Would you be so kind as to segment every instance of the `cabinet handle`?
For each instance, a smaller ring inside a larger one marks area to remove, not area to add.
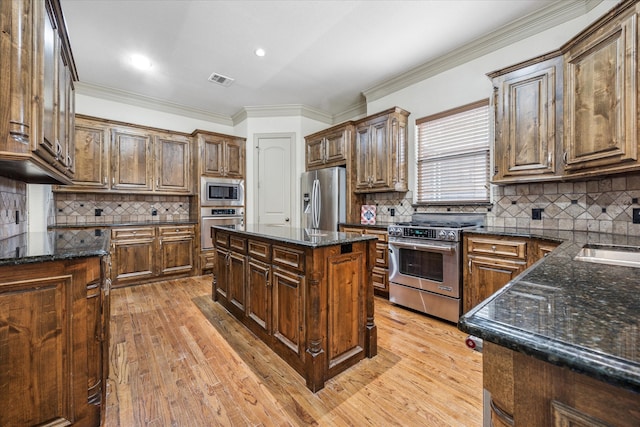
[[[470,259],[468,262],[468,266],[469,274],[472,274],[472,262]]]
[[[567,165],[568,163],[568,153],[566,150],[563,154],[563,159],[564,165]]]
[[[67,168],[70,169],[71,169],[72,165],[72,159],[70,155],[67,155],[66,159],[67,163]]]
[[[271,284],[268,277],[269,275],[270,270],[271,269],[267,268],[264,273],[264,275],[266,283],[266,287],[269,287]]]
[[[115,185],[115,177],[112,177],[112,185]]]
[[[107,178],[107,176],[104,176],[103,183],[106,185],[108,183]]]
[[[156,187],[159,187],[160,185],[160,180],[161,179],[157,178],[157,183]]]
[[[57,139],[56,139],[55,143],[56,159],[57,160],[59,159],[62,152],[62,148],[61,145]]]

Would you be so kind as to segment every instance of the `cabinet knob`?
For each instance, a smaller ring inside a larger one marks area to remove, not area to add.
[[[494,245],[493,244],[491,248],[494,253],[496,250],[496,246]]]

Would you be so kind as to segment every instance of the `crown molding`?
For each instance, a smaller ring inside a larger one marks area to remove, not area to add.
[[[333,116],[320,110],[307,106],[299,104],[286,104],[282,105],[250,106],[245,106],[237,113],[232,116],[233,124],[236,125],[249,118],[274,117],[288,117],[290,116],[303,117],[329,124],[333,124]]]
[[[233,122],[231,118],[227,116],[170,102],[130,92],[98,85],[79,82],[74,82],[75,93],[136,106],[178,115],[211,122],[233,127]]]
[[[376,100],[452,68],[483,56],[501,48],[519,41],[585,14],[600,4],[604,0],[572,0],[555,2],[541,10],[514,21],[447,54],[425,63],[406,72],[364,91],[363,94],[368,102]]]

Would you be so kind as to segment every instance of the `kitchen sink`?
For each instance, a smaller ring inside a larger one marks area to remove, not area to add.
[[[640,267],[640,247],[629,246],[599,245],[592,244],[584,245],[573,260],[612,265],[635,267]]]

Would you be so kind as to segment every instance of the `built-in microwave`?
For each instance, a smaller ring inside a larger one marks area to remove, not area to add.
[[[244,181],[239,179],[201,177],[201,206],[244,206]]]

